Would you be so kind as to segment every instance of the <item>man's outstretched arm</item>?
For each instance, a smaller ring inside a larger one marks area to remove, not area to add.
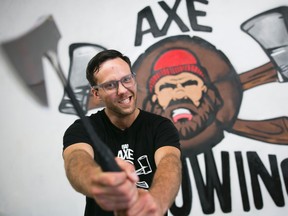
[[[138,196],[136,185],[138,178],[132,165],[120,159],[115,159],[123,172],[103,172],[98,164],[93,160],[94,153],[92,148],[90,145],[83,143],[77,143],[79,144],[74,144],[66,148],[63,153],[66,175],[73,188],[84,195],[93,198],[104,210],[110,211],[129,208],[134,203]]]

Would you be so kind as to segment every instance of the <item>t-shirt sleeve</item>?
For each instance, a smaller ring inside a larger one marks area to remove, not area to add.
[[[173,146],[179,149],[180,149],[179,133],[173,123],[168,119],[165,119],[160,122],[156,129],[157,130],[156,143],[155,141],[156,146],[156,150],[157,149],[164,146]]]
[[[80,120],[76,120],[65,132],[63,138],[63,150],[72,144],[81,143],[81,142],[91,144],[91,141],[83,125]]]

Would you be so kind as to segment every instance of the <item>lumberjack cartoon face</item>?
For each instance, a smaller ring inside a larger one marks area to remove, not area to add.
[[[159,79],[159,81],[155,84],[154,89],[154,93],[151,100],[155,103],[157,99],[159,104],[165,110],[171,102],[181,99],[189,99],[197,107],[201,106],[200,105],[203,93],[207,92],[207,88],[205,84],[201,78],[189,72],[183,72],[176,75],[168,75],[164,77]],[[193,116],[187,116],[190,120]],[[173,117],[174,122],[178,120]]]
[[[149,88],[151,95],[151,100],[154,105],[151,111],[169,118],[173,121],[179,132],[181,139],[188,139],[198,134],[206,128],[208,122],[209,124],[215,117],[214,113],[215,113],[220,102],[214,98],[210,101],[216,101],[218,104],[207,103],[207,87],[204,81],[208,82],[205,70],[197,62],[196,58],[190,51],[183,49],[172,49],[166,51],[157,58],[153,69],[153,73],[149,81]]]
[[[158,105],[160,111],[162,107],[162,112],[158,113],[162,115],[171,119],[174,123],[180,133],[180,138],[184,139],[188,139],[194,136],[202,131],[207,125],[207,123],[212,121],[215,117],[214,113],[217,108],[217,104],[208,104],[207,96],[205,93],[207,92],[207,88],[203,81],[199,77],[187,72],[183,72],[179,74],[172,76],[167,76],[159,80],[155,86],[155,91],[152,97],[152,100],[155,105],[155,109],[150,110],[153,112],[156,112]]]
[[[178,130],[182,147],[187,151],[193,148],[201,151],[209,146],[217,144],[223,137],[223,129],[228,127],[237,111],[241,96],[239,98],[238,89],[233,90],[238,84],[233,74],[234,70],[226,60],[216,49],[212,50],[210,44],[198,39],[187,37],[178,36],[176,40],[170,39],[166,39],[150,48],[147,52],[138,59],[133,66],[133,71],[136,72],[136,77],[138,85],[138,105],[145,110],[162,115],[172,120]],[[223,110],[228,110],[223,102],[226,98],[230,104],[229,112],[223,112]],[[228,84],[226,76],[230,76],[232,82]]]

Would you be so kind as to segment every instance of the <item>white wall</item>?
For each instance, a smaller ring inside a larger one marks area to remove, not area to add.
[[[0,135],[1,139],[0,152],[0,216],[39,216],[82,215],[84,204],[84,197],[73,190],[66,179],[63,166],[62,154],[62,136],[65,129],[77,117],[59,113],[58,106],[63,96],[63,88],[56,74],[46,60],[44,60],[45,72],[49,102],[49,107],[43,107],[34,101],[25,87],[18,77],[1,49],[0,60],[0,93],[1,103],[0,122],[1,126]],[[10,39],[28,30],[40,16],[52,14],[62,35],[58,48],[61,64],[65,72],[68,72],[69,62],[68,47],[71,43],[80,42],[87,42],[101,45],[105,47],[119,49],[130,57],[133,62],[146,48],[164,37],[154,38],[148,35],[144,37],[142,46],[134,47],[137,13],[148,5],[159,14],[163,14],[163,20],[159,19],[159,23],[165,22],[165,14],[156,1],[114,0],[97,1],[93,0],[64,0],[60,1],[54,0],[47,1],[39,0],[1,0],[0,7],[0,42]],[[197,35],[211,42],[224,52],[239,73],[261,65],[268,61],[267,57],[255,42],[246,34],[240,30],[240,25],[249,18],[268,9],[288,4],[287,0],[241,0],[210,0],[208,5],[199,4],[198,8],[207,12],[207,16],[199,20],[201,24],[213,26],[213,34],[190,31],[190,35]],[[251,119],[261,119],[288,115],[288,83],[278,83],[245,92],[240,112],[240,117]],[[288,158],[288,147],[284,146],[265,144],[257,141],[249,140],[249,145],[240,145],[248,139],[227,133],[223,142],[214,149],[215,152],[228,151],[232,152],[240,148],[244,151],[257,151],[265,156],[269,154],[277,154],[279,161]],[[261,211],[257,210],[252,206],[251,212],[245,213],[238,204],[240,197],[233,199],[233,211],[230,215],[283,215],[287,213],[287,193],[284,193],[286,205],[281,208],[275,206],[272,201],[265,204],[265,208]],[[192,215],[203,215],[194,187],[193,208]],[[176,26],[167,33],[171,35],[182,34]],[[166,3],[173,7],[175,0],[167,0]],[[179,10],[186,6],[182,0]],[[223,214],[216,205],[218,215]],[[260,113],[257,104],[262,104]],[[277,95],[273,92],[283,92]]]

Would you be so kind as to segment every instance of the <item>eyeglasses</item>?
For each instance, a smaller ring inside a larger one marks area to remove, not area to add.
[[[120,80],[115,80],[107,82],[97,85],[93,86],[94,89],[102,88],[107,93],[115,93],[118,89],[119,85],[119,81],[125,88],[130,88],[134,86],[136,82],[135,81],[135,74],[133,73],[131,74],[130,74],[121,78]]]

